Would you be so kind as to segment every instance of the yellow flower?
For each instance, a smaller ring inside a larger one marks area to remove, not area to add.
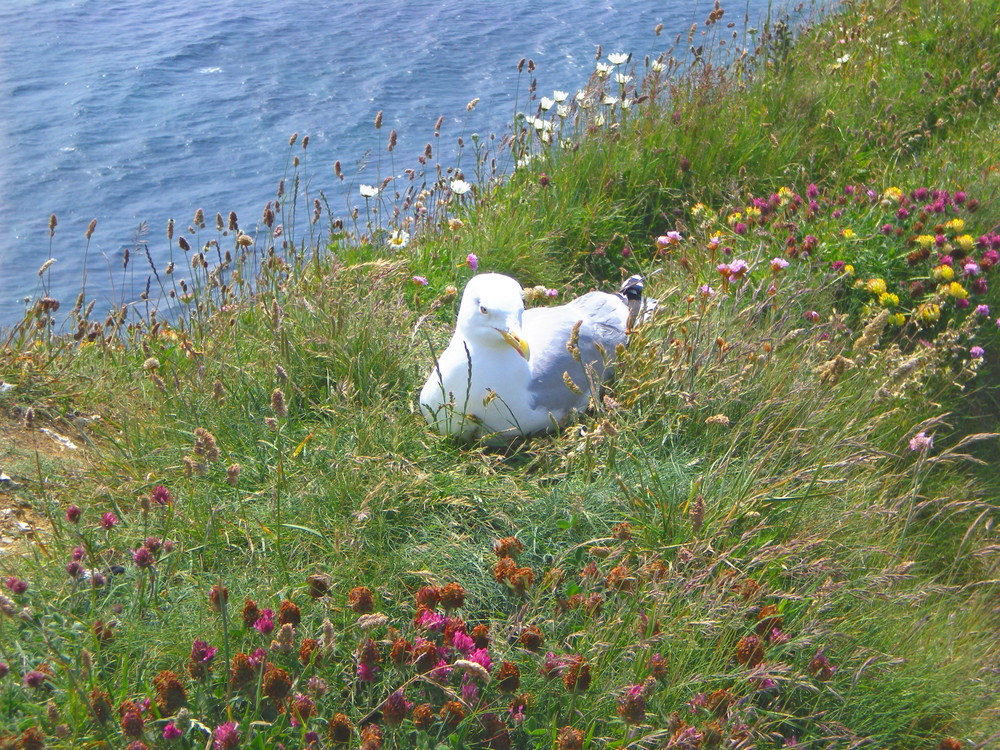
[[[934,303],[923,303],[916,309],[916,315],[922,323],[929,324],[935,322],[940,319],[940,306]]]
[[[965,223],[963,219],[959,218],[955,218],[946,223],[946,227],[957,233],[962,232],[965,228]]]
[[[692,216],[696,217],[700,217],[705,213],[707,208],[704,204],[699,202],[694,205],[691,209]]]
[[[959,299],[964,299],[968,297],[968,292],[958,281],[953,281],[944,288],[944,293],[949,296]]]
[[[954,277],[954,271],[952,267],[947,265],[939,265],[933,269],[932,274],[935,279],[946,282],[951,281]]]
[[[889,324],[897,326],[903,326],[906,322],[906,316],[902,313],[896,313],[889,316]]]
[[[850,228],[845,228],[841,233],[843,237],[847,239],[851,239],[855,236],[855,232]]]
[[[780,203],[783,206],[788,205],[793,199],[794,195],[793,191],[787,187],[781,187],[778,191],[778,195]]]
[[[922,248],[926,249],[930,249],[934,245],[935,241],[935,237],[932,235],[923,234],[925,235],[919,235],[916,239],[917,244]]]
[[[743,217],[740,212],[732,212],[727,218],[727,223],[732,226],[741,221]]]
[[[955,242],[961,250],[967,253],[972,251],[975,242],[972,236],[967,234],[963,234],[955,238]]]
[[[899,296],[893,293],[886,292],[879,295],[878,300],[883,307],[891,307],[899,304]]]
[[[745,208],[744,213],[745,216],[748,221],[755,221],[760,218],[761,214],[760,209],[754,206],[749,206]]]
[[[846,264],[842,270],[843,275],[853,275],[855,272],[854,266],[850,264]]]
[[[878,296],[887,292],[887,284],[882,278],[869,278],[864,287],[871,293]]]
[[[900,202],[903,196],[903,191],[898,187],[893,186],[886,189],[883,194],[883,199],[889,201],[896,203]]]

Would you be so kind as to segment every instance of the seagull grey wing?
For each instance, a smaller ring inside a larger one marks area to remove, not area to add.
[[[586,411],[591,397],[597,398],[601,384],[608,378],[618,344],[625,344],[629,308],[619,296],[598,292],[591,292],[563,306],[552,308],[536,308],[524,311],[523,333],[530,346],[532,379],[530,389],[533,408],[548,410],[558,422],[562,422],[572,410]],[[574,329],[578,321],[580,326],[574,341]],[[567,374],[572,381],[572,387],[566,382]]]

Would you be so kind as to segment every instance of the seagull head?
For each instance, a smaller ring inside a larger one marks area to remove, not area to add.
[[[521,332],[521,325],[524,308],[521,284],[512,278],[501,274],[490,273],[474,276],[466,285],[459,310],[457,328],[468,341],[488,346],[509,345],[527,360],[529,356],[528,345]]]

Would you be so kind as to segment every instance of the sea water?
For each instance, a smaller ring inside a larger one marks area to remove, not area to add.
[[[219,0],[3,0],[0,11],[0,326],[19,320],[27,299],[46,292],[71,307],[86,275],[86,291],[101,310],[135,300],[150,270],[145,258],[134,258],[127,273],[122,268],[125,249],[145,244],[160,267],[165,265],[167,220],[173,218],[182,232],[200,207],[209,218],[235,211],[248,231],[258,221],[287,167],[291,133],[309,135],[308,168],[314,188],[335,190],[334,161],[340,160],[349,174],[384,145],[387,131],[395,129],[399,140],[392,157],[398,170],[414,166],[428,141],[436,142],[435,160],[446,166],[459,137],[507,131],[518,107],[526,111],[527,78],[516,69],[522,57],[534,60],[539,95],[582,87],[594,70],[596,49],[631,52],[637,60],[667,51],[681,33],[680,54],[692,23],[703,29],[712,0],[596,0],[476,2],[315,2]],[[754,0],[728,9],[724,22],[761,21],[769,3]],[[87,225],[97,221],[84,266]],[[37,272],[49,257],[57,259],[44,277]],[[382,132],[372,126],[377,111],[383,111]],[[444,117],[439,140],[432,137],[437,118]],[[51,213],[59,220],[52,238],[48,228]]]

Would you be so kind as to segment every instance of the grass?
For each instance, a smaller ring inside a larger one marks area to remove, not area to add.
[[[381,174],[351,178],[378,191],[338,216],[305,173],[307,138],[289,139],[289,170],[252,237],[235,215],[168,229],[172,268],[151,268],[148,295],[101,318],[82,295],[66,319],[48,297],[5,336],[0,375],[16,387],[0,395],[13,439],[4,449],[10,517],[29,518],[35,531],[0,559],[5,585],[0,624],[0,747],[606,747],[987,747],[997,741],[996,496],[997,291],[998,135],[996,1],[930,4],[902,1],[885,8],[856,2],[793,33],[783,21],[769,22],[721,63],[730,32],[717,18],[698,33],[699,58],[606,62],[579,98],[532,102],[508,138],[469,139],[462,169],[428,165],[387,182]],[[461,287],[478,266],[555,290],[560,298],[643,271],[660,311],[634,335],[601,408],[561,434],[498,450],[454,443],[428,431],[413,402],[435,350],[447,342]],[[44,427],[80,446],[68,460]]]

